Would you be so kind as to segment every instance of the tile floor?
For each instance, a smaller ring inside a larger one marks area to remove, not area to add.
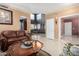
[[[51,54],[52,56],[59,56],[63,51],[64,44],[69,42],[74,44],[79,44],[79,38],[78,37],[63,37],[62,39],[48,39],[45,37],[45,35],[41,34],[40,35],[35,35],[37,38],[35,38],[35,39],[38,39],[40,41],[43,42],[44,45],[42,49],[43,50],[49,53],[49,54]],[[34,38],[33,39],[34,39]]]

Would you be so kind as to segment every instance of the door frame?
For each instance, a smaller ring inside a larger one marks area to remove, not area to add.
[[[79,13],[77,13],[73,14],[64,16],[58,17],[58,30],[59,34],[58,35],[59,37],[57,38],[61,39],[62,38],[61,33],[61,18],[73,16],[79,16]]]

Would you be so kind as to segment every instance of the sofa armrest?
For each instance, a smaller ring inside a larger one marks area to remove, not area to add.
[[[0,35],[0,40],[5,40],[8,39],[1,34]]]
[[[25,36],[29,39],[27,40],[32,40],[31,35],[30,33],[26,33]]]
[[[7,49],[7,47],[8,43],[7,38],[2,35],[0,35],[0,47],[1,51],[6,51]]]

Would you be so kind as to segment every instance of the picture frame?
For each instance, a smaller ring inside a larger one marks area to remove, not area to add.
[[[12,25],[13,23],[13,12],[10,10],[5,9],[1,8],[0,9],[0,24]]]

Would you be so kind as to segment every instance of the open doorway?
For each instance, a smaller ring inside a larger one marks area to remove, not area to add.
[[[31,33],[44,34],[45,34],[45,14],[31,14]]]
[[[70,15],[68,16],[64,16],[59,18],[59,39],[63,38],[64,39],[74,39],[72,40],[77,39],[79,39],[79,15]]]

